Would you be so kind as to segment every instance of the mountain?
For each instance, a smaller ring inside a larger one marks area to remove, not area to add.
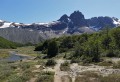
[[[97,17],[93,17],[89,19],[85,19],[84,15],[79,11],[75,11],[69,16],[65,14],[62,16],[56,21],[51,22],[47,23],[39,23],[25,24],[21,23],[9,22],[1,20],[0,21],[0,36],[1,36],[11,41],[22,43],[37,43],[45,39],[56,37],[59,37],[63,35],[79,34],[86,33],[92,33],[101,30],[105,27],[107,26],[110,27],[115,27],[120,26],[120,20],[118,18],[105,16],[104,18],[103,16]]]

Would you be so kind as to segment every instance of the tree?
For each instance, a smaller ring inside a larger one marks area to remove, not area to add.
[[[73,57],[80,57],[84,54],[84,50],[83,46],[78,43],[80,42],[76,42],[74,52]]]
[[[112,39],[110,33],[110,28],[112,28],[108,26],[106,27],[105,27],[101,33],[102,33],[101,40],[102,47],[106,50],[109,50],[110,49],[110,45],[112,41]]]
[[[65,37],[62,42],[61,45],[62,48],[69,48],[67,49],[73,48],[73,41],[71,36],[67,37]]]
[[[119,50],[120,48],[120,28],[118,26],[118,28],[111,30],[111,34],[114,39],[116,46],[116,48],[117,46]]]
[[[54,41],[50,41],[48,45],[48,49],[47,56],[51,58],[51,57],[55,57],[58,53],[59,50],[57,42],[53,40]]]

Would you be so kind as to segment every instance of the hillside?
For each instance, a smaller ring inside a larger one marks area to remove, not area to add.
[[[71,55],[70,59],[71,57],[73,60],[73,58],[81,60],[79,61],[90,62],[98,62],[100,61],[100,57],[120,57],[120,27],[116,27],[118,28],[111,29],[107,28],[102,31],[96,33],[88,34],[84,33],[86,34],[78,35],[68,36],[47,40],[44,42],[40,44],[38,44],[38,46],[34,49],[37,51],[42,51],[43,54],[48,54],[49,57],[54,57],[55,56],[59,53],[65,53],[69,52]],[[52,49],[57,49],[58,47],[58,49],[56,53],[55,55],[55,50]],[[52,52],[49,52],[49,50],[52,50]],[[53,44],[55,45],[51,45],[51,43]],[[49,55],[49,53],[51,53],[50,56]]]
[[[20,44],[9,41],[1,37],[0,38],[0,49],[14,49],[18,46],[20,46]]]
[[[13,53],[20,56],[21,59],[19,59],[13,62],[1,61],[0,64],[1,68],[0,69],[0,81],[3,82],[8,82],[6,81],[15,82],[19,82],[17,81],[24,82],[82,82],[119,82],[120,80],[120,27],[112,29],[107,28],[102,31],[95,33],[91,34],[87,34],[85,33],[81,35],[65,36],[63,37],[50,39],[38,44],[35,48],[35,46],[23,47],[18,48],[13,50]],[[23,59],[23,55],[24,56],[30,57],[27,59]],[[36,50],[35,52],[34,49]]]

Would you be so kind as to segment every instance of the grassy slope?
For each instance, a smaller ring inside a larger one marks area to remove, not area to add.
[[[13,49],[17,47],[17,43],[12,42],[5,39],[1,37],[0,38],[0,49],[11,49],[12,48]]]

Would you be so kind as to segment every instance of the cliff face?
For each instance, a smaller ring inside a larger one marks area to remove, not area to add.
[[[9,40],[14,42],[23,43],[23,44],[26,43],[30,43],[28,42],[33,43],[37,43],[43,40],[43,39],[39,33],[35,32],[31,32],[25,29],[11,28],[7,28],[3,29],[0,29],[0,36],[1,36]]]

